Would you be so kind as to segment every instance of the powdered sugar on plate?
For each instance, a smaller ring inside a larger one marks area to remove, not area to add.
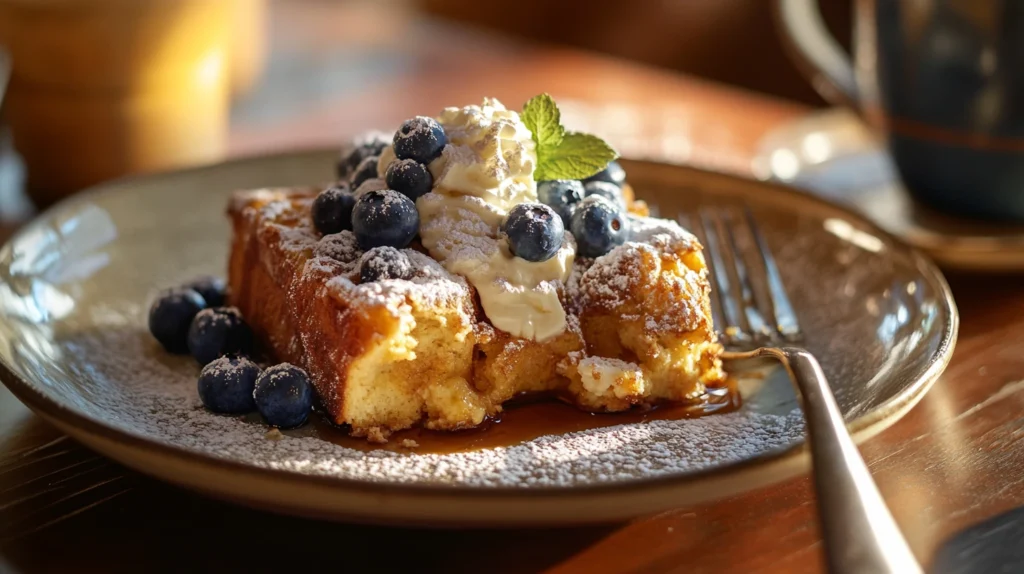
[[[141,310],[136,321],[59,338],[57,343],[77,388],[90,390],[76,402],[90,416],[119,430],[154,441],[245,464],[306,474],[380,482],[412,484],[455,484],[478,487],[515,486],[571,486],[624,481],[662,475],[691,472],[741,460],[801,441],[804,427],[798,409],[784,415],[761,413],[748,409],[696,419],[625,425],[541,438],[514,446],[451,454],[421,454],[384,451],[360,452],[291,430],[268,439],[266,426],[240,418],[212,414],[203,408],[196,393],[197,366],[191,358],[166,355],[142,328]]]

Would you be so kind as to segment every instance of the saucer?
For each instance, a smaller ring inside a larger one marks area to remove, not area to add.
[[[754,165],[755,174],[762,180],[780,182],[852,208],[883,229],[926,253],[941,266],[948,269],[972,271],[1024,271],[1024,226],[956,218],[933,210],[913,200],[899,180],[888,154],[853,112],[842,107],[812,114],[775,130],[762,138]]]

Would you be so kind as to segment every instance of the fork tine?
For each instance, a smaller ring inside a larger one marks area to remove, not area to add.
[[[678,216],[679,223],[686,229],[690,231],[695,235],[702,246],[707,247],[708,243],[704,230],[699,218],[692,218],[688,215],[684,213]],[[725,325],[724,312],[717,287],[710,290],[710,298],[712,318],[713,323],[717,329],[722,330],[722,326]],[[708,261],[709,270],[713,273],[712,261]]]
[[[756,247],[764,268],[776,331],[788,342],[794,342],[800,339],[800,330],[795,313],[786,292],[777,266],[765,239],[757,225],[749,206],[744,206],[744,217],[747,227]]]
[[[728,246],[722,239],[721,222],[714,210],[701,208],[699,216],[706,241],[705,246],[711,260],[711,270],[715,285],[719,293],[718,298],[721,305],[725,322],[719,324],[718,330],[727,344],[741,345],[750,344],[749,326],[737,303],[739,296],[734,287],[738,280],[734,266],[730,265],[733,253],[726,253]]]
[[[733,210],[724,210],[722,216],[725,221],[725,236],[728,240],[730,250],[732,254],[733,264],[738,279],[739,303],[742,307],[750,329],[750,333],[755,342],[759,344],[765,343],[770,339],[772,332],[765,320],[755,295],[752,275],[744,259],[744,251],[737,240],[736,225],[734,221]],[[771,309],[766,309],[769,313]]]

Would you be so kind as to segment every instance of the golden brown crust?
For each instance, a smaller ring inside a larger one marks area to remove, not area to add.
[[[234,231],[229,264],[229,285],[230,303],[238,307],[254,329],[259,347],[283,361],[302,364],[303,351],[294,315],[287,308],[287,291],[297,270],[311,254],[300,250],[285,251],[281,235],[283,226],[294,226],[298,223],[297,215],[307,209],[317,190],[310,187],[237,193],[228,208]],[[290,207],[286,210],[262,210],[272,202],[286,202]]]

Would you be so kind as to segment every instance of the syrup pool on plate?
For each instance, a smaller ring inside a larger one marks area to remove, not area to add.
[[[375,444],[348,435],[345,429],[332,424],[320,413],[316,413],[305,427],[285,433],[314,437],[360,451],[384,450],[422,454],[441,454],[511,446],[549,435],[560,435],[592,429],[628,424],[638,424],[656,420],[674,420],[694,418],[738,410],[742,404],[736,379],[728,379],[725,386],[709,388],[704,395],[690,403],[664,404],[646,409],[640,408],[618,413],[588,413],[548,395],[526,396],[509,403],[501,414],[479,427],[462,431],[433,431],[417,428],[396,432],[390,436],[387,443]]]

